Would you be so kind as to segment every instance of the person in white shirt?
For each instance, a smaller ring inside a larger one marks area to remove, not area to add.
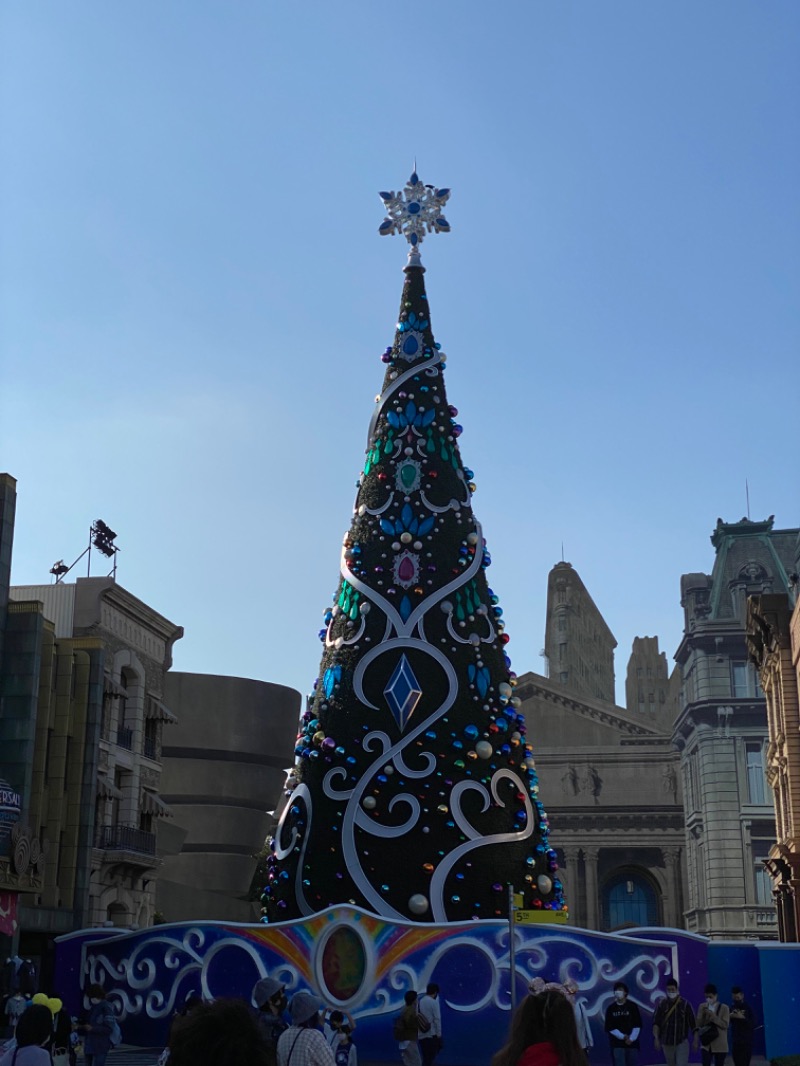
[[[581,1046],[587,1053],[593,1045],[593,1039],[585,1003],[578,999],[578,985],[573,980],[569,979],[564,982],[564,988],[574,1013],[578,1035],[578,1039]]]
[[[323,1027],[323,1034],[327,1042],[335,1054],[343,1033],[344,1028],[348,1028],[348,1033],[352,1034],[356,1027],[356,1023],[349,1012],[344,1012],[335,1009],[330,1011]]]
[[[420,1025],[419,1046],[423,1066],[432,1066],[437,1055],[443,1046],[442,1035],[441,1010],[439,999],[439,986],[435,983],[428,983],[425,994],[418,998],[418,1013],[428,1023],[428,1027]]]

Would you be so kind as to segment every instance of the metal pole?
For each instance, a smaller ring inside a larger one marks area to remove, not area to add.
[[[508,887],[509,936],[509,955],[510,965],[509,969],[510,991],[511,1008],[512,1014],[516,1011],[516,970],[515,947],[515,924],[514,891],[513,885],[509,882]]]

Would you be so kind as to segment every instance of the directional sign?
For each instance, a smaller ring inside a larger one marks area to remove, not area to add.
[[[514,912],[514,918],[515,924],[526,925],[531,924],[566,924],[568,920],[568,914],[566,911],[538,910],[518,910]]]

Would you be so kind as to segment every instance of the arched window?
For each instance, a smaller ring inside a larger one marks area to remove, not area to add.
[[[656,892],[649,879],[640,872],[633,870],[619,872],[607,881],[603,890],[603,918],[604,930],[612,930],[624,927],[653,926],[659,924],[659,910]]]

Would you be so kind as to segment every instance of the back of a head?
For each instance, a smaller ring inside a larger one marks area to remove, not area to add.
[[[247,1006],[239,1000],[221,999],[209,1004],[202,1004],[192,1010],[174,1036],[170,1052],[170,1066],[261,1066],[269,1066],[269,1056],[256,1022]]]
[[[19,1018],[15,1035],[19,1047],[41,1045],[53,1033],[53,1019],[49,1007],[41,1004],[31,1004]]]
[[[509,1042],[492,1058],[492,1066],[515,1066],[526,1048],[539,1043],[550,1043],[554,1045],[561,1066],[586,1066],[586,1056],[579,1042],[574,1012],[570,1003],[562,993],[553,988],[537,994],[529,994],[517,1010],[512,1021]]]

